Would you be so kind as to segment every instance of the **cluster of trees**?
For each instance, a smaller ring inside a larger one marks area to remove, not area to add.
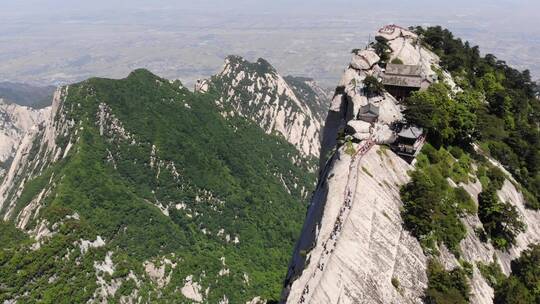
[[[415,93],[405,101],[407,108],[405,115],[408,120],[427,129],[429,133],[428,143],[418,158],[418,168],[412,174],[411,182],[402,188],[401,193],[405,205],[402,214],[406,227],[426,246],[426,240],[442,242],[454,251],[466,232],[459,218],[464,212],[478,213],[483,228],[477,231],[484,242],[490,240],[497,249],[506,250],[515,244],[517,235],[525,230],[525,226],[516,207],[509,203],[500,201],[496,192],[502,188],[506,178],[505,174],[472,149],[471,144],[475,142],[479,143],[483,151],[501,162],[516,178],[522,185],[527,207],[539,210],[540,180],[540,102],[535,97],[536,84],[532,82],[528,71],[519,72],[489,54],[482,57],[478,49],[453,37],[450,32],[439,27],[421,28],[414,29],[419,35],[423,44],[440,56],[442,67],[451,72],[455,81],[463,90],[453,90],[444,82],[438,82],[425,91]],[[478,265],[480,269],[495,289],[495,303],[537,303],[540,298],[538,290],[540,273],[540,245],[535,245],[523,253],[522,257],[512,263],[512,275],[507,279],[497,265]],[[469,290],[465,271],[460,268],[448,272],[439,264],[431,262],[428,268],[429,283],[426,292],[426,303],[467,303]],[[459,207],[459,201],[470,199],[465,191],[457,191],[453,196],[446,181],[448,177],[457,183],[462,182],[467,183],[471,178],[470,173],[474,173],[481,183],[483,189],[478,198],[478,211],[475,204],[465,204],[472,208]],[[476,173],[471,168],[471,157],[476,160]],[[442,81],[444,74],[438,73]],[[451,229],[446,228],[449,224],[453,225]]]
[[[501,202],[497,195],[497,189],[494,187],[489,187],[488,189],[484,190],[480,193],[478,198],[479,202],[479,206],[478,215],[483,225],[483,229],[495,247],[499,249],[508,249],[515,244],[515,240],[518,234],[525,231],[525,226],[516,207],[508,202]]]
[[[425,91],[414,92],[411,97],[405,100],[406,109],[404,113],[408,121],[427,129],[429,138],[428,141],[437,147],[455,145],[465,147],[471,143],[476,137],[477,117],[475,113],[480,104],[480,102],[476,95],[463,92],[453,94],[446,84],[440,82],[432,85]]]
[[[449,185],[447,178],[454,176],[468,179],[469,161],[464,153],[461,160],[455,161],[449,152],[442,148],[437,150],[427,143],[425,148],[419,156],[417,169],[411,173],[411,181],[401,188],[401,197],[404,204],[402,214],[405,226],[414,236],[418,238],[425,249],[433,251],[439,243],[443,243],[453,252],[459,256],[459,243],[466,235],[466,230],[460,218],[464,214],[476,212],[476,207],[472,199],[462,187],[454,188]]]
[[[363,81],[364,89],[365,94],[368,96],[381,95],[384,90],[384,85],[375,77],[371,75],[367,75]]]
[[[380,67],[385,67],[389,60],[392,51],[389,45],[388,44],[388,40],[385,38],[381,36],[376,36],[375,38],[375,42],[372,42],[370,46],[374,49],[375,53],[379,56],[380,60],[378,63]]]
[[[511,274],[507,277],[502,271],[497,261],[487,264],[478,263],[478,267],[484,277],[495,291],[494,304],[517,304],[540,303],[540,289],[537,287],[540,286],[540,244],[535,245],[530,245],[529,248],[523,251],[520,257],[511,262]]]
[[[488,163],[485,159],[477,162],[477,168],[475,173],[472,165],[473,161],[466,152],[455,146],[448,147],[450,151],[443,148],[435,149],[431,144],[427,143],[417,158],[417,169],[411,173],[411,181],[402,187],[401,195],[404,205],[402,216],[405,226],[413,235],[417,237],[425,249],[434,250],[437,243],[444,243],[450,250],[459,256],[459,244],[466,234],[466,229],[459,218],[466,214],[478,214],[484,228],[477,231],[484,242],[490,240],[496,248],[503,250],[509,249],[515,242],[517,235],[525,230],[525,226],[516,207],[508,202],[501,202],[497,195],[497,191],[501,189],[506,178],[505,174],[499,169]],[[473,172],[481,182],[483,189],[478,198],[479,202],[478,208],[467,192],[461,187],[451,187],[448,182],[448,178],[457,183],[468,183],[474,181]]]
[[[524,187],[528,208],[540,209],[540,128],[540,102],[535,97],[536,84],[532,81],[529,71],[519,71],[510,67],[503,61],[490,54],[481,57],[478,46],[471,47],[468,43],[454,37],[450,31],[437,26],[425,28],[419,27],[413,29],[418,33],[423,44],[437,54],[441,59],[441,66],[451,73],[463,92],[454,94],[445,89],[443,84],[435,85],[427,91],[415,94],[407,103],[412,108],[406,114],[411,120],[429,129],[433,143],[437,145],[446,145],[455,144],[464,147],[473,140],[479,141],[484,150],[503,163]]]
[[[425,293],[424,300],[426,304],[464,304],[469,303],[470,287],[468,273],[460,267],[457,267],[450,271],[446,271],[443,265],[439,262],[435,260],[430,260],[428,264],[427,275],[428,273],[428,286]]]
[[[10,222],[5,222],[2,220],[0,220],[0,248],[7,248],[11,247],[16,246],[27,240],[27,236],[23,232],[19,230]]]
[[[532,303],[540,303],[540,245],[536,245],[531,245],[528,249],[524,251],[518,259],[512,261],[511,266],[512,272],[510,276],[495,287],[495,295],[494,304],[509,304]]]

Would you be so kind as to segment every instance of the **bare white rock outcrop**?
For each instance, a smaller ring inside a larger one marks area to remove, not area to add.
[[[42,123],[50,115],[51,107],[47,107],[42,109],[35,109],[28,107],[6,102],[0,98],[0,181],[6,172],[6,168],[13,159],[20,144],[26,133],[30,131],[33,127]]]
[[[221,89],[222,97],[216,101],[219,106],[223,108],[223,115],[227,117],[237,115],[248,118],[256,123],[267,133],[277,133],[282,135],[285,139],[296,147],[305,156],[318,156],[320,149],[320,136],[321,122],[306,103],[299,98],[287,82],[269,63],[262,59],[252,64],[239,56],[228,56],[221,72],[212,78],[212,83]],[[200,80],[195,89],[200,92],[208,91],[209,81]]]
[[[181,292],[185,297],[198,303],[203,301],[202,286],[197,282],[193,280],[193,276],[191,275],[187,277],[186,276],[184,285],[181,289]]]
[[[428,259],[417,240],[404,229],[401,214],[402,203],[399,193],[400,187],[409,181],[408,171],[415,168],[387,148],[376,145],[393,142],[392,132],[387,126],[402,119],[402,106],[388,93],[375,97],[363,95],[363,79],[368,76],[380,77],[381,71],[376,65],[369,69],[360,69],[366,67],[351,63],[342,78],[331,104],[323,132],[321,156],[321,171],[318,185],[311,202],[300,237],[293,254],[282,294],[282,303],[382,303],[421,303],[428,281],[426,271]],[[470,303],[483,304],[492,303],[494,292],[478,269],[477,263],[490,263],[496,260],[507,275],[510,271],[510,262],[532,243],[540,243],[540,212],[525,208],[523,196],[514,184],[513,178],[509,175],[498,195],[500,199],[517,207],[527,227],[526,231],[518,236],[516,245],[508,252],[495,250],[491,244],[482,242],[474,231],[483,225],[476,214],[462,218],[468,233],[460,244],[462,259],[474,265],[472,274]],[[424,76],[429,77],[437,69],[439,60],[436,55],[420,46],[416,34],[392,24],[379,30],[378,35],[386,38],[392,49],[392,58],[399,58],[406,64],[421,65]],[[368,104],[379,105],[379,120],[369,125],[356,119],[359,109]],[[458,259],[442,245],[439,258],[446,268],[450,269],[459,265]],[[338,147],[337,133],[347,127],[352,139],[356,138],[360,143],[345,144]],[[467,184],[460,184],[476,201],[482,187],[479,181]],[[452,82],[451,77],[443,71],[444,78],[437,81]],[[399,289],[392,284],[392,280],[399,282]],[[359,61],[354,54],[352,62]],[[491,160],[495,165],[500,166],[495,160]]]
[[[47,165],[59,159],[69,152],[73,138],[69,138],[65,146],[61,147],[57,145],[56,140],[59,135],[70,134],[75,137],[77,132],[70,132],[74,127],[74,122],[66,118],[63,106],[64,99],[67,95],[69,87],[65,86],[57,89],[54,95],[52,105],[50,108],[44,110],[37,122],[42,119],[41,123],[30,126],[20,142],[7,171],[0,184],[0,213],[4,220],[14,219],[19,228],[24,229],[27,223],[31,217],[35,218],[36,214],[40,210],[41,202],[47,195],[50,191],[50,187],[53,187],[52,178],[42,192],[32,199],[31,203],[22,210],[24,211],[18,214],[14,214],[16,201],[21,194],[26,182],[42,172]],[[31,124],[29,119],[23,124],[27,126]]]

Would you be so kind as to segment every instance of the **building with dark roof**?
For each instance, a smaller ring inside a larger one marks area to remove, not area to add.
[[[419,127],[411,125],[407,125],[402,127],[400,131],[397,134],[397,138],[393,145],[392,144],[392,149],[399,155],[406,160],[410,162],[412,161],[421,149],[425,141],[425,133],[423,129]]]
[[[432,82],[423,75],[422,66],[418,65],[413,65],[393,64],[389,63],[386,67],[382,81],[383,84],[386,90],[398,100],[402,100],[410,95],[414,91],[426,89]]]
[[[368,104],[361,107],[360,108],[358,115],[358,119],[364,121],[371,123],[375,122],[378,120],[379,114],[379,107],[371,103],[368,103]]]

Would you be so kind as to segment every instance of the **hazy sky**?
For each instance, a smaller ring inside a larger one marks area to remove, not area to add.
[[[283,74],[292,73],[319,78],[330,85],[339,77],[339,72],[348,59],[350,48],[361,46],[367,39],[367,35],[386,23],[397,23],[404,26],[440,24],[451,29],[457,35],[480,45],[483,52],[491,52],[521,69],[530,68],[536,77],[540,76],[540,21],[540,0],[405,0],[364,0],[194,0],[0,0],[0,80],[27,81],[37,83],[58,83],[76,81],[93,75],[120,77],[134,67],[148,67],[166,77],[177,77],[190,83],[197,77],[208,76],[218,70],[222,59],[228,54],[240,54],[249,58],[264,57],[276,65]],[[298,60],[293,55],[303,52],[303,57]]]
[[[180,10],[184,9],[205,10],[210,12],[237,13],[271,13],[275,14],[304,13],[355,13],[374,10],[379,11],[386,9],[393,11],[400,10],[405,15],[422,11],[429,13],[450,14],[462,13],[467,14],[496,14],[492,17],[506,16],[511,19],[538,23],[537,18],[540,7],[540,1],[532,0],[408,0],[370,0],[366,1],[358,0],[243,0],[198,0],[194,1],[178,0],[0,0],[2,7],[0,14],[8,16],[32,14],[48,15],[55,16],[59,14],[72,13],[94,14],[106,10],[117,10],[125,12],[148,10]]]

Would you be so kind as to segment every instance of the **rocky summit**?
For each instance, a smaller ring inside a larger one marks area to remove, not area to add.
[[[376,34],[376,41],[364,49],[353,50],[352,59],[337,88],[323,129],[320,178],[309,207],[300,238],[296,245],[286,278],[282,298],[282,303],[424,303],[445,303],[431,297],[433,281],[430,264],[437,260],[448,271],[468,267],[468,287],[463,298],[469,303],[492,303],[496,288],[491,277],[485,275],[483,266],[494,262],[507,276],[511,271],[511,263],[530,245],[540,242],[540,213],[527,205],[526,192],[498,162],[488,156],[489,163],[504,172],[495,196],[502,202],[506,202],[527,228],[516,237],[514,245],[503,250],[489,242],[478,231],[489,231],[483,214],[473,212],[460,218],[464,230],[462,238],[454,250],[449,250],[444,242],[433,248],[425,245],[426,239],[417,237],[404,221],[404,185],[410,185],[412,172],[423,166],[414,157],[424,158],[424,154],[418,154],[425,142],[425,129],[414,124],[405,99],[413,99],[430,92],[440,85],[447,91],[447,96],[462,96],[463,89],[458,86],[437,53],[437,49],[426,42],[430,36],[420,36],[417,32],[394,25],[382,27]],[[449,175],[443,182],[454,188],[460,188],[474,200],[475,208],[483,208],[482,196],[488,185],[482,181],[481,171],[472,169],[464,180]],[[460,161],[450,155],[448,166]],[[469,166],[477,169],[481,164],[472,162]],[[431,200],[431,209],[438,203]],[[457,300],[448,303],[463,303]]]

